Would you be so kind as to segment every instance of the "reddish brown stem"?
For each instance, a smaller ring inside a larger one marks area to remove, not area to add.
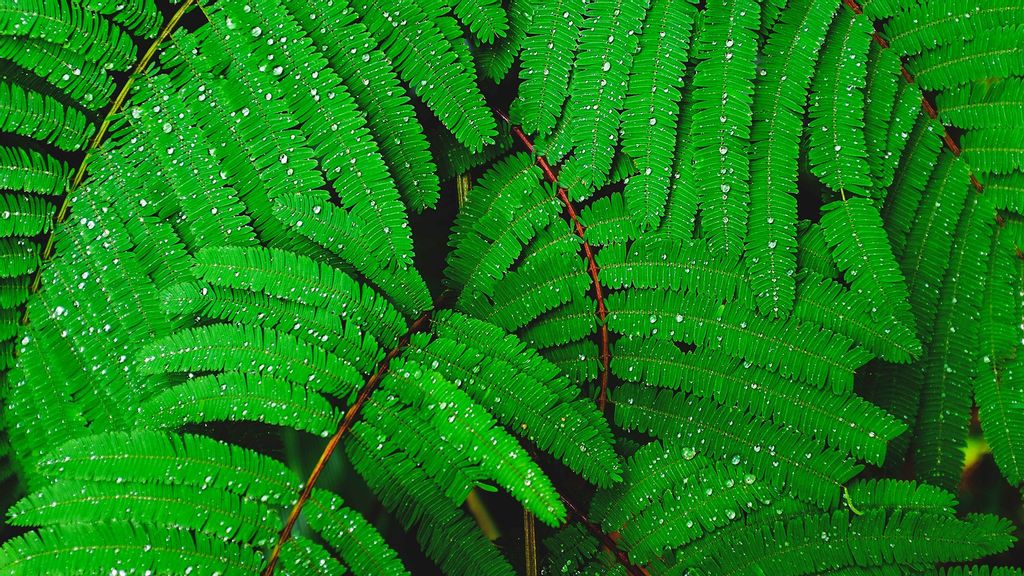
[[[945,145],[955,157],[960,157],[962,150],[939,119],[936,106],[922,94],[921,101],[922,108],[931,119],[937,121],[942,129],[941,137]],[[912,84],[916,80],[900,58],[900,71],[905,81]],[[849,7],[856,14],[860,16],[863,12],[862,8],[856,0],[842,0],[843,4]],[[872,34],[873,40],[884,49],[889,49],[889,42],[876,30]],[[984,187],[972,173],[969,180],[978,193],[983,193]]]
[[[563,495],[561,499],[570,514],[574,516],[578,521],[582,523],[589,533],[597,539],[602,545],[605,548],[613,554],[620,565],[622,565],[631,576],[650,576],[649,572],[641,566],[634,565],[628,557],[627,553],[620,549],[614,539],[609,535],[603,532],[601,528],[593,522],[576,506],[572,500]]]
[[[609,334],[607,326],[607,310],[604,300],[603,290],[598,275],[599,270],[591,246],[585,236],[585,228],[581,222],[565,188],[559,185],[556,168],[552,167],[543,155],[537,154],[535,145],[520,127],[512,124],[509,117],[501,110],[495,111],[510,127],[511,132],[524,148],[536,158],[536,163],[541,169],[546,180],[556,186],[558,196],[564,205],[575,232],[581,239],[589,273],[591,277],[597,304],[597,312],[599,323],[601,368],[599,376],[600,388],[598,407],[602,412],[606,409],[610,359],[609,346]]]
[[[408,343],[412,335],[424,329],[432,314],[433,309],[425,312],[415,320],[406,333],[378,365],[376,372],[369,378],[360,391],[355,402],[349,408],[344,418],[324,448],[315,466],[311,472],[296,503],[293,507],[272,551],[262,575],[271,576],[275,570],[283,545],[289,540],[295,524],[304,506],[310,497],[313,488],[328,461],[340,443],[341,438],[347,433],[358,418],[362,409],[387,372],[391,361],[401,352]],[[440,306],[438,301],[434,309]]]

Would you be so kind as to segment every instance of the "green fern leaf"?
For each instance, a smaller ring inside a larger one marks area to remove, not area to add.
[[[586,6],[579,42],[579,51],[569,85],[569,97],[566,105],[571,122],[572,140],[576,153],[566,166],[565,171],[578,171],[582,184],[596,188],[606,181],[611,168],[614,149],[613,144],[617,142],[622,109],[625,103],[629,72],[632,68],[640,32],[649,0],[614,0],[610,3],[591,3]]]
[[[814,387],[829,387],[839,393],[851,390],[853,372],[871,357],[845,337],[811,325],[788,321],[749,317],[745,306],[697,297],[684,298],[682,294],[635,290],[613,294],[608,299],[610,329],[619,334],[672,340],[719,350],[727,354],[780,373],[783,377],[806,381]]]
[[[828,279],[809,271],[799,274],[797,280],[797,300],[793,315],[799,319],[812,321],[830,330],[845,335],[880,358],[897,363],[906,363],[921,356],[922,348],[912,328],[896,320],[890,313],[878,315],[877,305],[863,293],[847,289]]]
[[[917,107],[897,106],[900,102],[901,89],[909,85],[900,80],[900,60],[893,51],[884,48],[872,41],[868,50],[864,94],[864,128],[863,137],[867,152],[868,173],[873,183],[873,195],[884,196],[892,178],[893,169],[905,137],[897,136],[910,131],[914,118],[920,113]]]
[[[92,134],[93,126],[87,122],[86,115],[74,108],[66,109],[58,100],[30,89],[26,89],[16,84],[0,82],[0,130],[16,134],[48,143],[62,150],[73,151],[83,147],[87,138]]]
[[[1010,25],[1004,27],[986,28],[967,42],[943,45],[927,51],[911,59],[908,63],[908,68],[913,71],[915,80],[926,90],[940,90],[950,88],[972,81],[981,65],[986,77],[1011,77],[1020,75],[1024,68],[1024,50],[1017,41],[1024,32],[1021,28]]]
[[[58,528],[48,528],[26,534],[0,548],[0,574],[7,575],[82,570],[94,573],[134,569],[143,571],[170,570],[182,574],[194,572],[241,576],[259,571],[262,559],[254,549],[234,542],[178,528],[146,527],[125,523],[112,523]]]
[[[615,393],[615,423],[629,430],[639,430],[692,449],[699,448],[713,459],[728,459],[738,455],[737,464],[765,472],[764,480],[777,490],[786,485],[788,493],[823,507],[832,506],[839,501],[841,485],[860,471],[860,467],[842,455],[789,430],[763,422],[739,410],[714,410],[711,401],[624,384]]]
[[[512,119],[529,132],[538,132],[542,135],[548,135],[554,127],[567,97],[574,55],[579,42],[585,4],[584,0],[558,0],[551,4],[534,3],[533,19],[523,42],[520,94],[511,110]]]
[[[622,150],[635,160],[638,173],[630,178],[624,193],[628,208],[641,230],[655,227],[664,213],[671,170],[680,91],[688,48],[693,9],[690,3],[673,3],[666,0],[651,0],[628,83],[628,91],[623,105],[622,124]]]
[[[1024,140],[1017,131],[1010,131],[1002,129],[982,129],[971,131],[965,134],[962,140],[963,156],[973,169],[983,172],[987,172],[999,174],[1018,173],[1024,164]]]
[[[1024,9],[1014,1],[998,0],[986,0],[970,6],[964,6],[952,0],[942,0],[916,10],[907,10],[896,13],[884,26],[885,34],[893,50],[902,55],[914,55],[931,48],[945,44],[953,44],[984,35],[987,31],[1007,25],[1024,24]]]
[[[745,271],[735,259],[717,254],[705,242],[688,240],[679,241],[657,236],[648,236],[631,244],[613,244],[602,249],[596,257],[603,285],[613,289],[631,288],[648,289],[665,289],[682,293],[697,293],[709,300],[748,302],[750,298]]]
[[[800,116],[806,100],[806,93],[820,48],[835,10],[834,4],[816,0],[802,0],[786,10],[769,38],[766,48],[765,72],[755,88],[751,137],[751,187],[750,222],[746,251],[750,263],[751,285],[758,300],[758,308],[761,313],[773,316],[784,316],[792,307],[794,297],[796,203],[794,198],[799,136],[801,131]]]
[[[1021,451],[1021,437],[1019,431],[1024,429],[1024,419],[1016,404],[1021,392],[1019,385],[1020,362],[1015,358],[1019,342],[1019,337],[1014,318],[1019,309],[1018,301],[1014,298],[1019,283],[1021,263],[1005,225],[995,229],[985,279],[985,289],[981,304],[980,326],[978,332],[981,356],[974,385],[974,393],[986,440],[992,448],[994,458],[1008,481],[1017,486],[1024,481],[1024,455]]]
[[[917,330],[926,344],[931,338],[930,329],[934,320],[945,273],[949,264],[960,213],[969,195],[966,166],[946,151],[940,158],[932,174],[908,237],[901,264],[908,286],[911,308],[917,321]]]
[[[4,194],[0,194],[0,237],[8,237],[17,236],[30,237],[40,233],[48,232],[52,225],[52,206],[43,198],[39,197]]]
[[[825,42],[826,48],[821,57],[811,90],[807,129],[810,134],[810,147],[808,153],[811,172],[833,190],[867,198],[874,196],[867,161],[869,155],[865,143],[863,110],[865,106],[864,91],[867,73],[867,58],[872,27],[866,18],[842,15],[833,25]]]
[[[934,131],[934,125],[925,115],[919,115],[902,153],[881,213],[885,224],[885,228],[896,258],[902,260],[908,243],[908,235],[915,222],[915,215],[921,202],[921,197],[938,158],[942,144],[938,136]],[[908,287],[910,274],[905,269],[904,274],[908,277]],[[920,102],[914,101],[914,108],[918,106]]]
[[[506,35],[490,44],[486,44],[479,47],[475,54],[477,65],[483,75],[495,83],[500,83],[507,75],[512,68],[522,48],[527,37],[527,33],[533,21],[534,6],[531,0],[511,0],[507,6],[508,31]]]
[[[324,437],[330,436],[341,416],[323,397],[296,384],[268,376],[251,377],[244,373],[227,372],[220,374],[199,377],[167,389],[140,405],[138,420],[147,427],[178,428],[186,424],[216,421],[259,421],[274,425],[284,425]]]
[[[540,519],[554,526],[564,521],[566,513],[547,477],[529,458],[516,441],[502,429],[495,427],[493,419],[465,393],[438,375],[411,362],[400,366],[396,366],[382,384],[382,389],[398,395],[415,409],[429,415],[432,421],[462,422],[459,428],[448,427],[450,436],[447,440],[469,449],[473,460],[478,462],[482,470],[505,488]]]
[[[457,64],[458,58],[452,46],[446,42],[442,31],[431,21],[441,16],[446,9],[441,2],[419,4],[406,0],[384,5],[375,0],[367,0],[354,7],[369,31],[382,39],[381,48],[394,63],[396,69],[404,81],[409,84],[461,142],[471,149],[478,149],[492,140],[496,133],[496,126],[475,83],[475,72]],[[434,47],[432,54],[425,46]]]
[[[716,550],[705,550],[705,559],[692,567],[700,574],[756,574],[769,573],[780,576],[829,571],[845,566],[878,566],[895,563],[909,564],[967,558],[1004,549],[1012,543],[1005,521],[992,516],[977,516],[964,521],[951,518],[911,512],[888,515],[880,511],[865,513],[861,517],[839,511],[796,518],[783,523],[757,525],[727,541],[731,551],[725,552],[725,541],[714,545]],[[911,537],[892,539],[892,534],[915,535]]]
[[[20,526],[56,525],[66,530],[85,525],[101,525],[124,514],[125,510],[132,510],[132,522],[171,529],[176,527],[192,530],[199,537],[237,540],[257,547],[272,541],[280,527],[280,521],[268,507],[256,501],[225,492],[211,491],[208,495],[200,487],[137,483],[97,482],[80,485],[56,482],[21,500],[9,513],[12,524]]]
[[[350,353],[343,356],[329,355],[325,349],[305,343],[292,335],[265,328],[259,329],[226,325],[212,325],[182,331],[147,346],[140,353],[148,373],[223,371],[244,369],[270,375],[277,375],[287,381],[327,393],[337,398],[346,398],[360,387],[363,379],[360,373],[369,373],[384,354],[369,339],[361,338],[356,329],[349,330],[337,349]]]
[[[0,16],[0,36],[19,37],[56,44],[81,55],[90,62],[101,63],[110,69],[125,71],[134,63],[135,49],[131,37],[120,28],[87,7],[77,3],[56,3],[33,0],[28,2],[9,5]]]
[[[741,254],[746,239],[749,204],[749,146],[757,46],[756,31],[761,11],[757,3],[747,0],[712,2],[705,16],[707,24],[697,56],[701,59],[694,76],[692,137],[693,143],[694,173],[718,176],[700,179],[697,190],[700,195],[701,222],[712,249],[731,256]]]
[[[499,1],[495,0],[446,0],[446,4],[451,5],[455,14],[464,22],[472,34],[482,42],[490,44],[498,38],[504,38],[508,33],[509,26],[506,14]]]
[[[832,448],[845,451],[870,463],[879,464],[884,460],[887,441],[898,436],[906,427],[856,395],[836,395],[830,391],[801,387],[768,371],[711,351],[684,353],[671,343],[655,340],[623,339],[614,348],[612,371],[623,380],[693,393],[700,398],[711,398],[724,407],[737,407],[764,420],[786,425],[799,432],[826,441]]]
[[[8,37],[0,36],[0,56],[25,70],[30,70],[55,88],[63,92],[86,109],[96,110],[105,106],[115,89],[113,79],[96,64],[86,59],[80,54],[61,45],[43,40],[29,40],[23,37]]]
[[[802,220],[797,223],[798,232],[797,269],[802,272],[809,271],[830,279],[835,279],[839,277],[839,271],[833,259],[823,232],[819,223]]]
[[[962,454],[960,447],[966,437],[970,414],[970,388],[979,368],[974,360],[979,347],[978,326],[981,299],[985,286],[984,278],[991,241],[992,227],[988,218],[991,211],[982,199],[973,194],[968,200],[960,218],[949,266],[944,279],[928,353],[924,360],[925,381],[929,385],[923,389],[915,437],[915,456],[918,477],[928,482],[950,489],[957,485],[962,467]]]
[[[442,496],[445,486],[433,483],[430,478],[401,452],[375,450],[382,436],[374,431],[371,425],[364,420],[353,431],[353,441],[345,446],[354,467],[374,490],[385,506],[397,511],[399,519],[407,529],[416,526],[415,534],[427,556],[434,560],[446,573],[464,576],[476,575],[487,576],[513,576],[515,571],[472,521],[465,517],[461,509]]]
[[[875,321],[884,321],[891,317],[898,323],[908,326],[912,324],[906,284],[887,241],[881,218],[876,207],[867,198],[849,198],[830,203],[822,208],[821,227],[827,242],[833,250],[833,258],[853,291],[861,293],[872,303],[870,318]]]
[[[962,85],[950,90],[941,92],[936,99],[936,104],[940,111],[944,122],[966,129],[985,128],[1018,125],[1022,120],[1021,104],[1024,100],[1024,79],[1016,78],[1007,78],[989,85],[980,83]]]

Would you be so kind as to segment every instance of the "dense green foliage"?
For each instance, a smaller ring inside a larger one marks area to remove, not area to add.
[[[482,492],[500,491],[549,528],[540,555],[547,574],[1012,576],[1021,570],[976,564],[1013,548],[1015,523],[994,514],[966,514],[957,503],[973,409],[1004,480],[1018,490],[1024,482],[1024,7],[1016,0],[764,0],[332,0],[193,0],[177,5],[148,0],[0,0],[0,478],[8,488],[0,574],[399,574],[508,575],[534,572],[532,554],[493,545],[464,504]],[[455,179],[472,185],[443,240],[415,229],[440,205],[454,205]],[[444,269],[428,269],[422,254],[447,255]],[[339,439],[340,449],[324,464],[316,456]]]

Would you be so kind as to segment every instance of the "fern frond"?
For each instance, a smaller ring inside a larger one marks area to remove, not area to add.
[[[833,259],[823,232],[819,223],[802,220],[797,223],[797,269],[801,272],[809,271],[817,274],[825,278],[834,279],[839,278],[839,271]]]
[[[102,17],[90,8],[77,3],[47,2],[40,0],[32,0],[7,6],[0,17],[0,36],[17,37],[43,41],[62,46],[81,55],[89,61],[120,71],[126,71],[134,62],[135,50],[131,37],[119,26]]]
[[[908,237],[901,264],[909,292],[911,308],[917,321],[917,330],[926,344],[931,340],[931,329],[943,284],[942,280],[949,264],[957,230],[956,224],[970,193],[966,165],[956,159],[948,152],[944,152],[930,177]]]
[[[498,0],[446,0],[446,4],[451,5],[454,13],[462,20],[473,35],[482,42],[489,44],[494,42],[499,38],[504,38],[508,33],[509,26],[505,11]]]
[[[688,240],[693,238],[700,200],[700,196],[696,186],[693,169],[693,145],[690,136],[693,115],[682,113],[688,109],[691,97],[685,94],[680,106],[681,114],[678,122],[669,194],[665,214],[658,231],[668,237]]]
[[[337,553],[354,574],[369,576],[373,575],[394,576],[409,574],[395,553],[388,545],[374,527],[359,513],[345,506],[344,502],[337,495],[321,490],[315,490],[310,498],[315,507],[305,516],[311,528],[319,533],[328,546]]]
[[[701,59],[696,68],[692,96],[693,116],[691,132],[695,173],[714,176],[699,179],[701,222],[711,248],[731,256],[740,254],[746,241],[749,204],[749,141],[751,125],[757,43],[756,31],[760,15],[760,5],[749,0],[717,1],[711,3],[705,15],[706,25],[696,57]]]
[[[344,209],[297,194],[276,199],[273,205],[275,216],[292,230],[321,246],[344,262],[353,266],[368,280],[372,283],[407,317],[413,317],[430,305],[429,292],[423,279],[414,268],[397,263],[390,266],[368,248],[368,241],[362,234],[363,229],[358,220],[351,217]],[[387,228],[368,230],[370,236],[379,239],[391,231]],[[407,264],[412,255],[407,253],[401,257]]]
[[[923,193],[939,157],[942,145],[932,122],[924,115],[920,113],[901,154],[881,213],[886,231],[896,258],[902,260],[907,246],[909,233],[916,221],[915,217]],[[909,273],[904,271],[910,287]],[[920,102],[914,101],[914,108],[918,107]]]
[[[528,326],[519,331],[521,338],[532,347],[539,349],[543,349],[566,344],[578,340],[583,340],[597,332],[598,326],[598,320],[594,303],[590,298],[580,297],[571,300],[566,304],[541,315]]]
[[[908,512],[913,511],[955,518],[956,499],[953,494],[939,488],[926,484],[921,484],[909,481],[886,479],[879,479],[859,480],[850,483],[848,487],[848,507],[851,503],[860,511],[879,509]]]
[[[902,147],[920,110],[918,106],[911,106],[904,103],[906,92],[917,94],[915,90],[907,90],[910,85],[900,80],[900,60],[892,50],[883,48],[873,41],[868,50],[866,82],[864,89],[864,131],[863,138],[867,148],[867,161],[875,195],[884,196],[893,176],[893,172]]]
[[[934,573],[940,576],[1018,576],[1023,572],[1018,568],[1006,568],[983,566],[978,566],[962,567],[941,568]]]
[[[34,74],[43,79],[52,87],[61,91],[83,107],[89,110],[96,110],[105,106],[115,89],[113,79],[95,63],[86,59],[80,54],[59,44],[43,40],[31,40],[24,37],[0,37],[0,56],[21,68]]]
[[[544,136],[550,133],[554,127],[567,97],[574,57],[580,37],[585,3],[581,0],[559,0],[550,4],[534,3],[533,19],[523,42],[520,94],[511,110],[512,121],[523,126],[527,132],[537,132]],[[546,149],[545,155],[552,156]]]
[[[1021,110],[1024,103],[1024,78],[1007,78],[991,84],[983,83],[966,84],[940,93],[935,100],[943,122],[966,129],[987,128],[1018,125],[1023,119]]]
[[[601,487],[607,486],[618,480],[620,467],[611,448],[611,431],[588,400],[577,398],[576,392],[551,364],[526,348],[520,340],[480,321],[453,313],[446,313],[435,316],[434,325],[437,338],[419,350],[420,364],[430,366],[453,382],[458,382],[476,401],[489,406],[497,419],[519,435],[524,436],[586,478]],[[415,360],[418,354],[407,352],[404,357]]]
[[[626,200],[624,195],[616,193],[596,199],[582,210],[580,214],[580,221],[585,226],[587,241],[594,245],[605,245],[637,238],[640,234],[640,230],[635,220],[626,207]]]
[[[532,23],[535,8],[531,0],[511,0],[508,4],[506,15],[509,23],[508,30],[505,36],[491,43],[479,47],[475,54],[477,65],[484,76],[496,83],[503,81],[513,66],[522,48],[527,37],[527,33]]]
[[[698,449],[715,459],[728,459],[738,455],[738,464],[748,468],[764,471],[764,479],[778,491],[784,486],[795,496],[823,507],[834,506],[839,500],[841,486],[860,471],[861,467],[841,454],[794,432],[762,421],[738,409],[726,410],[714,408],[711,400],[628,385],[617,388],[614,398],[616,424],[628,430],[637,430],[654,435],[665,441]]]
[[[644,230],[656,227],[665,209],[672,163],[679,100],[692,23],[693,5],[688,2],[680,4],[664,0],[651,0],[628,82],[628,91],[623,104],[622,126],[622,150],[634,160],[638,174],[629,178],[624,193],[628,209],[640,229]]]
[[[754,364],[780,373],[783,377],[806,381],[819,388],[829,387],[839,393],[851,390],[853,372],[870,358],[866,352],[853,346],[848,338],[812,325],[785,320],[774,320],[748,316],[746,306],[733,302],[725,303],[701,297],[684,298],[681,294],[644,290],[615,293],[608,298],[610,329],[619,334],[673,340],[719,350],[732,357],[744,359]]]
[[[378,47],[376,41],[346,3],[318,3],[300,0],[286,0],[285,4],[308,36],[322,51],[324,57],[345,84],[361,111],[365,112],[367,126],[377,144],[404,202],[413,210],[420,211],[437,203],[439,185],[422,126],[413,120],[415,112],[404,87],[400,84],[392,63]],[[345,42],[334,41],[335,30],[341,30],[350,35]]]
[[[58,525],[64,530],[84,525],[102,525],[125,514],[125,510],[131,510],[132,523],[169,528],[182,528],[192,530],[197,536],[242,542],[255,546],[263,545],[272,540],[280,528],[280,519],[264,504],[230,493],[191,486],[179,486],[156,483],[93,482],[82,485],[58,481],[26,497],[10,510],[8,516],[14,525],[23,526]]]
[[[1018,404],[1021,393],[1019,382],[1021,366],[1016,356],[1019,345],[1019,329],[1016,321],[1019,305],[1015,295],[1019,287],[1021,262],[1005,224],[995,229],[987,267],[984,277],[985,287],[981,302],[979,335],[980,355],[974,387],[974,395],[987,442],[991,446],[994,458],[1007,480],[1016,486],[1024,482],[1024,456],[1020,431],[1024,428],[1024,414]]]
[[[402,78],[445,124],[460,141],[472,149],[478,149],[492,140],[496,133],[496,125],[485,105],[479,89],[475,84],[475,72],[459,63],[454,48],[433,21],[448,10],[441,2],[421,4],[406,0],[385,5],[376,0],[366,0],[353,6],[370,32],[380,39],[382,49],[393,62],[397,71]]]
[[[924,360],[925,380],[928,385],[922,392],[918,424],[915,437],[915,457],[918,478],[946,488],[956,487],[962,466],[962,446],[969,425],[971,384],[976,376],[978,367],[974,359],[979,344],[978,323],[993,228],[988,218],[991,211],[984,199],[972,194],[968,199],[961,215],[949,264],[943,283],[928,353]]]
[[[734,258],[717,254],[704,242],[691,240],[678,241],[664,237],[647,236],[630,244],[613,244],[602,249],[597,258],[603,284],[612,289],[634,288],[643,289],[664,289],[682,293],[697,293],[708,300],[745,302],[750,301],[745,272]]]
[[[683,545],[739,518],[748,510],[760,507],[773,494],[768,486],[756,481],[755,477],[740,467],[724,463],[708,462],[692,477],[693,483],[689,486],[681,486],[675,490],[666,491],[661,497],[621,531],[622,541],[630,549],[630,558],[635,562],[649,562],[661,554],[664,550]]]
[[[412,361],[396,367],[382,383],[382,390],[398,395],[415,409],[427,415],[436,424],[458,420],[462,424],[457,428],[440,426],[449,431],[447,441],[463,446],[470,451],[471,459],[478,462],[484,472],[505,488],[540,519],[554,526],[564,521],[566,512],[547,477],[528,456],[515,440],[502,429],[494,426],[494,419],[465,393],[436,373],[425,369]]]
[[[178,428],[186,424],[219,421],[258,421],[273,425],[286,426],[323,437],[328,437],[342,416],[323,397],[294,383],[268,376],[250,376],[245,373],[227,372],[187,380],[182,384],[169,388],[139,406],[138,420],[143,426],[161,428]]]
[[[350,330],[336,346],[348,353],[343,356],[331,354],[323,348],[303,342],[290,334],[266,328],[255,328],[218,324],[180,331],[145,347],[139,352],[147,373],[249,370],[272,376],[278,375],[284,380],[330,394],[336,398],[346,398],[361,386],[363,378],[360,373],[369,373],[384,355],[370,339],[360,336],[356,330]]]
[[[126,523],[110,523],[44,529],[21,536],[0,548],[0,574],[11,575],[29,573],[44,573],[48,571],[69,572],[77,570],[107,573],[112,569],[118,572],[130,570],[155,571],[168,570],[183,574],[193,572],[241,576],[258,572],[262,561],[261,556],[252,548],[231,541],[178,528],[142,526]]]
[[[81,111],[73,108],[66,108],[57,100],[49,96],[13,83],[0,82],[0,129],[50,144],[62,150],[73,151],[81,149],[94,129]]]
[[[515,571],[472,521],[468,519],[460,509],[443,496],[445,487],[432,482],[429,477],[400,451],[375,449],[382,438],[366,420],[354,427],[352,437],[354,441],[346,445],[348,455],[354,467],[367,482],[385,506],[395,511],[400,521],[408,529],[416,526],[415,533],[427,556],[434,560],[447,573],[465,576],[478,574],[482,576],[513,576]]]
[[[801,433],[826,441],[831,447],[848,452],[871,463],[880,464],[884,458],[887,441],[899,435],[906,428],[887,414],[855,395],[837,395],[829,391],[800,386],[766,370],[712,351],[685,353],[672,344],[657,340],[622,339],[615,346],[611,368],[623,380],[692,393],[698,397],[714,399],[720,406],[747,411],[764,420],[787,426]]]
[[[867,512],[861,516],[837,511],[792,519],[784,523],[754,525],[730,539],[711,544],[712,548],[704,550],[704,559],[692,567],[700,574],[752,574],[769,573],[780,576],[826,572],[849,566],[880,566],[888,564],[913,565],[919,563],[968,558],[1007,549],[1013,539],[1007,532],[1007,522],[993,516],[974,516],[965,521],[952,518],[912,512],[889,514],[879,511]],[[896,533],[907,537],[892,538]]]
[[[890,317],[898,323],[908,326],[912,323],[907,287],[887,240],[880,215],[874,204],[868,198],[847,198],[822,206],[821,227],[825,237],[832,250],[832,256],[853,291],[861,293],[872,303],[870,318],[876,321],[883,321]]]
[[[524,247],[535,234],[549,225],[561,211],[562,206],[551,190],[541,185],[539,179],[539,168],[532,167],[533,162],[527,155],[516,155],[487,174],[481,181],[482,190],[476,191],[466,203],[466,210],[457,217],[456,235],[452,240],[453,248],[447,272],[452,284],[462,289],[457,302],[461,304],[483,295],[491,296],[520,255]],[[496,181],[497,188],[492,188],[492,179]],[[475,198],[485,199],[475,203]]]
[[[751,285],[757,299],[760,313],[774,316],[785,316],[792,307],[795,294],[796,202],[794,198],[801,116],[817,57],[836,8],[834,4],[820,0],[800,0],[783,12],[782,18],[773,30],[766,47],[765,75],[760,77],[754,93],[750,171],[751,186],[750,222],[746,250],[750,264]]]
[[[867,74],[867,59],[871,38],[872,26],[867,19],[845,14],[836,19],[825,40],[825,50],[821,56],[811,90],[807,129],[810,135],[809,160],[811,172],[832,190],[867,198],[875,196],[869,175],[868,152],[864,134],[865,89]]]
[[[1016,213],[1024,212],[1024,208],[1019,201],[1024,196],[1020,193],[1024,190],[1024,171],[1011,174],[1001,175],[993,175],[987,179],[985,190],[995,208],[1011,210]]]
[[[919,358],[923,350],[912,327],[898,321],[889,313],[879,310],[877,305],[863,293],[848,289],[811,271],[797,275],[797,299],[793,316],[805,320],[810,320],[828,329],[846,336],[880,358],[897,363],[904,363]]]
[[[31,237],[37,234],[49,231],[52,225],[52,206],[44,198],[33,196],[26,196],[7,194],[0,194],[0,237]]]
[[[990,30],[1009,25],[1024,24],[1024,8],[1011,0],[986,0],[970,5],[964,5],[952,0],[941,0],[915,9],[901,11],[885,24],[884,29],[890,45],[897,53],[910,56],[944,44],[957,44],[983,35]]]
[[[994,128],[973,130],[966,133],[962,139],[963,156],[973,169],[978,171],[999,174],[1018,173],[1024,164],[1024,139],[1017,131]]]
[[[926,90],[942,90],[973,81],[979,66],[986,71],[984,75],[994,77],[1009,77],[1018,76],[1024,69],[1024,50],[1017,41],[1024,32],[1021,27],[1010,26],[986,28],[967,42],[948,44],[931,49],[911,59],[908,63],[908,67],[914,75],[915,80]]]
[[[619,139],[619,126],[627,92],[628,78],[638,46],[638,34],[641,30],[649,0],[614,0],[609,3],[591,3],[586,5],[579,41],[579,49],[569,86],[569,96],[566,105],[571,122],[572,141],[576,152],[563,169],[570,174],[577,170],[581,181],[587,187],[596,187],[606,182],[611,168],[615,144]]]

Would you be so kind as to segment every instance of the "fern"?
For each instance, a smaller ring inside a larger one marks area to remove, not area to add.
[[[779,1],[496,0],[217,0],[94,2],[36,0],[0,6],[0,480],[7,488],[0,574],[127,573],[311,574],[695,574],[1008,576],[1020,570],[976,563],[1014,547],[1014,524],[953,490],[990,490],[972,446],[985,446],[1013,489],[1023,482],[1020,347],[1024,341],[1021,90],[1024,13],[1014,2]],[[974,407],[985,442],[972,438]]]

